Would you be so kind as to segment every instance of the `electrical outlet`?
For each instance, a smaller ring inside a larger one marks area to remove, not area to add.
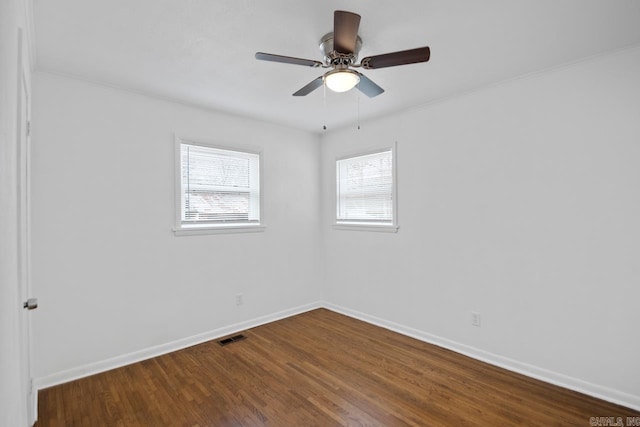
[[[479,312],[471,312],[471,317],[472,325],[480,327],[481,323],[481,319],[480,314]]]
[[[240,292],[240,294],[236,294],[235,298],[236,300],[236,305],[239,306],[243,304],[243,296]]]

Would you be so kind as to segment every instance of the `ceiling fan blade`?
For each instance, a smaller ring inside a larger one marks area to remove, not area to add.
[[[369,97],[374,97],[383,93],[385,89],[383,89],[371,80],[359,72],[360,80],[356,86],[360,91]]]
[[[307,95],[319,87],[323,85],[323,76],[320,76],[293,94],[293,96],[305,96]]]
[[[322,62],[306,59],[292,57],[272,54],[260,52],[255,53],[255,59],[261,60],[277,62],[290,64],[307,66],[315,68],[323,65]]]
[[[356,48],[359,26],[361,18],[360,15],[351,12],[343,11],[334,11],[334,29],[333,33],[334,41],[334,50],[339,53],[346,54],[350,54],[355,52]]]
[[[361,66],[366,69],[376,69],[394,66],[410,64],[414,63],[427,62],[430,57],[430,51],[429,47],[422,47],[418,48],[390,53],[363,58],[361,62]]]

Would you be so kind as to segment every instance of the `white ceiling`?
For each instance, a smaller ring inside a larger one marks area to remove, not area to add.
[[[211,0],[34,0],[36,70],[63,74],[216,110],[224,111],[320,133],[324,122],[331,129],[356,124],[359,114],[362,121],[515,77],[564,64],[612,50],[640,44],[640,0],[416,0],[392,1]],[[369,98],[355,91],[336,95],[328,91],[324,100],[322,88],[305,97],[292,97],[292,93],[322,74],[325,70],[254,60],[255,51],[319,60],[318,40],[333,27],[333,10],[348,10],[362,15],[359,35],[363,38],[362,57],[428,45],[431,49],[431,60],[427,63],[364,71],[367,76],[386,90],[381,96]]]

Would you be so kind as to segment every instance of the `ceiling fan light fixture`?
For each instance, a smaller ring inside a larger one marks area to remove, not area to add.
[[[329,72],[324,76],[325,83],[329,89],[335,92],[345,92],[350,90],[358,84],[360,80],[360,77],[358,73],[352,70],[346,69],[337,69]]]

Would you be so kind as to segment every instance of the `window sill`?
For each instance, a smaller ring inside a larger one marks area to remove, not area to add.
[[[220,234],[243,233],[263,232],[267,228],[263,225],[228,225],[226,226],[204,227],[194,227],[174,228],[173,232],[175,236],[184,236],[201,235]]]
[[[332,226],[336,230],[364,231],[375,232],[381,232],[398,233],[399,226],[395,225],[377,224],[367,224],[345,223],[337,223]]]

